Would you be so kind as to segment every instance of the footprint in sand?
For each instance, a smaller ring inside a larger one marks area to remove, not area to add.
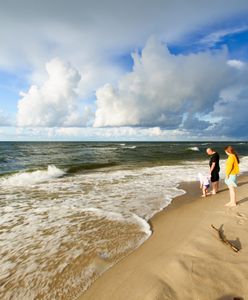
[[[236,216],[239,218],[239,222],[238,220],[237,224],[242,225],[244,224],[247,219],[246,215],[242,213],[238,212],[237,212]]]
[[[237,217],[244,219],[247,219],[246,215],[243,213],[237,212]]]
[[[245,223],[245,220],[239,220],[237,223],[237,224],[242,225]]]

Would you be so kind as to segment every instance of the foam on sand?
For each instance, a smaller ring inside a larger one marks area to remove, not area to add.
[[[126,222],[130,224],[134,224],[139,226],[141,231],[145,233],[148,238],[151,234],[151,230],[149,225],[146,221],[135,214],[132,213],[128,215],[123,215],[119,213],[110,211],[106,211],[98,208],[92,208],[86,208],[81,211],[87,212],[91,212],[93,213],[100,218],[103,217],[111,221],[113,221]]]
[[[16,203],[15,211],[5,208],[0,211],[0,218],[2,222],[0,246],[1,268],[0,280],[6,283],[0,287],[0,299],[6,299],[72,299],[91,284],[100,274],[143,243],[151,234],[149,226],[145,221],[133,214],[123,215],[94,208],[81,208],[74,206],[70,202],[66,203],[53,202],[43,200],[41,205],[38,200],[26,205]],[[20,253],[28,253],[28,255],[20,255]]]

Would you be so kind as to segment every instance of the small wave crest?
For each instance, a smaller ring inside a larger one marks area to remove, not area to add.
[[[32,185],[50,180],[51,179],[60,177],[64,175],[65,173],[64,171],[60,169],[53,165],[49,165],[47,169],[48,170],[40,170],[29,172],[23,172],[12,175],[7,178],[3,178],[1,181],[1,184],[7,186],[21,186]]]
[[[124,149],[136,149],[137,146],[133,145],[134,146],[123,146]]]
[[[187,150],[195,151],[199,151],[201,150],[197,147],[190,147],[186,149],[189,149]]]

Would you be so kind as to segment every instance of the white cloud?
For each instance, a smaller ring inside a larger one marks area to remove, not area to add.
[[[135,70],[123,78],[124,71],[119,64],[122,56],[143,46],[148,37],[155,33],[160,39],[169,43],[177,42],[184,36],[196,29],[207,28],[224,20],[229,20],[248,10],[248,0],[238,0],[234,2],[222,0],[209,4],[206,0],[190,0],[186,2],[181,0],[152,1],[130,0],[123,2],[112,0],[104,0],[100,2],[96,0],[86,1],[74,0],[70,2],[65,0],[55,1],[44,0],[34,5],[28,0],[2,1],[0,5],[0,69],[20,73],[24,70],[30,72],[29,80],[34,85],[19,101],[17,120],[18,126],[83,126],[91,124],[92,110],[80,104],[79,97],[88,100],[97,89],[97,111],[94,126],[121,126],[132,125],[150,128],[159,127],[173,130],[179,126],[181,132],[185,128],[189,131],[197,127],[202,130],[208,126],[212,118],[219,119],[220,110],[204,121],[216,105],[221,90],[239,80],[243,86],[246,80],[237,73],[245,68],[237,61],[230,61],[227,66],[224,50],[218,54],[202,53],[185,56],[173,56],[160,45],[145,47],[141,57],[135,53]],[[54,57],[61,57],[61,77],[63,80],[56,85],[52,84],[52,76],[43,71],[43,65]],[[223,36],[243,30],[245,27],[218,31],[206,37],[204,43],[212,43],[220,40]],[[67,65],[63,61],[69,61],[77,70]],[[70,70],[74,75],[68,77]],[[159,129],[151,129],[158,133]]]
[[[247,80],[241,85],[230,87],[222,91],[220,99],[215,105],[213,110],[210,115],[214,118],[218,118],[218,122],[216,122],[209,131],[217,135],[222,134],[226,136],[231,137],[247,139],[248,137],[248,124],[247,120],[248,102],[248,79],[248,69],[246,73],[247,74],[243,74]]]
[[[31,83],[38,84],[44,74],[40,71],[45,63],[55,57],[60,57],[66,61],[70,61],[83,75],[82,80],[83,84],[79,86],[81,95],[88,98],[97,88],[106,82],[115,83],[122,71],[120,67],[112,60],[113,56],[118,57],[133,49],[142,47],[149,36],[156,33],[159,38],[168,42],[177,40],[186,33],[197,28],[216,22],[243,12],[248,9],[248,2],[244,0],[238,0],[234,2],[223,0],[216,1],[210,4],[204,0],[195,1],[169,0],[164,1],[158,0],[150,1],[134,0],[128,0],[124,2],[112,0],[103,0],[100,5],[98,0],[85,1],[75,0],[69,2],[65,0],[55,1],[44,0],[33,5],[29,0],[0,1],[0,38],[1,42],[0,53],[0,68],[14,72],[18,69],[32,70]],[[18,40],[13,38],[18,36]]]
[[[200,124],[201,129],[208,127],[209,123],[198,119],[199,114],[208,114],[213,108],[214,104],[218,101],[221,90],[236,80],[232,75],[232,71],[226,63],[227,58],[225,51],[200,53],[196,54],[174,56],[159,42],[154,38],[150,38],[140,56],[137,53],[133,55],[134,61],[133,71],[121,78],[116,88],[108,84],[101,88],[97,92],[97,105],[96,116],[94,124],[95,127],[108,126],[161,126],[168,129],[176,128],[180,126],[183,128],[184,124],[187,129],[194,128]]]
[[[47,79],[41,87],[32,86],[27,93],[22,93],[18,104],[17,125],[23,127],[31,127],[48,126],[52,127],[57,126],[85,126],[89,120],[92,113],[89,107],[80,108],[77,91],[77,88],[81,77],[78,71],[69,64],[64,62],[59,59],[54,59],[46,64],[46,69],[48,77]]]
[[[214,137],[217,131],[219,136],[247,136],[246,113],[248,106],[247,78],[248,70],[246,63],[236,60],[228,60],[226,50],[185,55],[172,55],[167,48],[155,38],[150,38],[141,53],[133,53],[134,62],[133,71],[127,74],[120,79],[117,86],[107,84],[96,91],[96,110],[94,119],[93,110],[79,102],[77,91],[80,80],[80,76],[77,70],[57,59],[53,60],[47,64],[48,78],[41,87],[33,86],[19,101],[17,121],[19,126],[26,127],[55,127],[45,130],[37,128],[30,131],[31,136],[43,136],[61,138],[103,139],[151,139],[163,139],[170,140],[194,138]],[[237,114],[232,116],[231,111],[237,109]],[[88,127],[92,125],[94,120],[94,128]],[[232,117],[236,122],[231,122]]]
[[[244,66],[247,65],[243,62],[239,60],[236,60],[232,59],[234,60],[229,60],[227,63],[228,65],[237,69],[241,70],[246,67]]]
[[[135,127],[122,127],[100,128],[84,127],[86,128],[72,127],[62,127],[58,128],[19,128],[17,134],[20,139],[27,137],[27,136],[43,140],[51,139],[64,140],[106,140],[110,141],[114,140],[176,140],[182,138],[186,139],[190,139],[190,135],[186,132],[182,130],[163,130],[158,127],[145,128]]]
[[[142,139],[146,140],[149,139],[154,140],[152,139],[158,140],[156,139],[165,140],[174,140],[181,136],[187,137],[187,134],[181,130],[163,130],[158,127],[145,128],[137,127],[113,127],[109,128],[60,128],[56,130],[55,134],[62,136],[77,136],[75,137],[81,136],[88,137],[93,137],[98,139],[115,140],[121,139],[122,140],[129,140]]]
[[[84,127],[86,128],[72,127],[62,127],[60,128],[19,128],[18,132],[15,136],[15,140],[60,140],[76,140],[87,141],[91,140],[104,141],[160,141],[197,140],[227,140],[227,135],[216,135],[216,133],[203,132],[193,133],[183,129],[167,130],[156,127],[147,128],[135,127],[120,127],[100,128]]]

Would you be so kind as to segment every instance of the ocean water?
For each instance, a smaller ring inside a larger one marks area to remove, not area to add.
[[[159,211],[169,205],[173,198],[185,192],[178,187],[181,181],[196,181],[198,172],[208,173],[208,158],[204,151],[208,147],[213,147],[221,154],[221,175],[223,179],[225,154],[223,149],[228,143],[128,143],[38,142],[0,142],[0,299],[74,299],[107,269],[138,247],[152,234],[147,220]],[[231,143],[241,156],[240,172],[248,172],[248,143]]]

